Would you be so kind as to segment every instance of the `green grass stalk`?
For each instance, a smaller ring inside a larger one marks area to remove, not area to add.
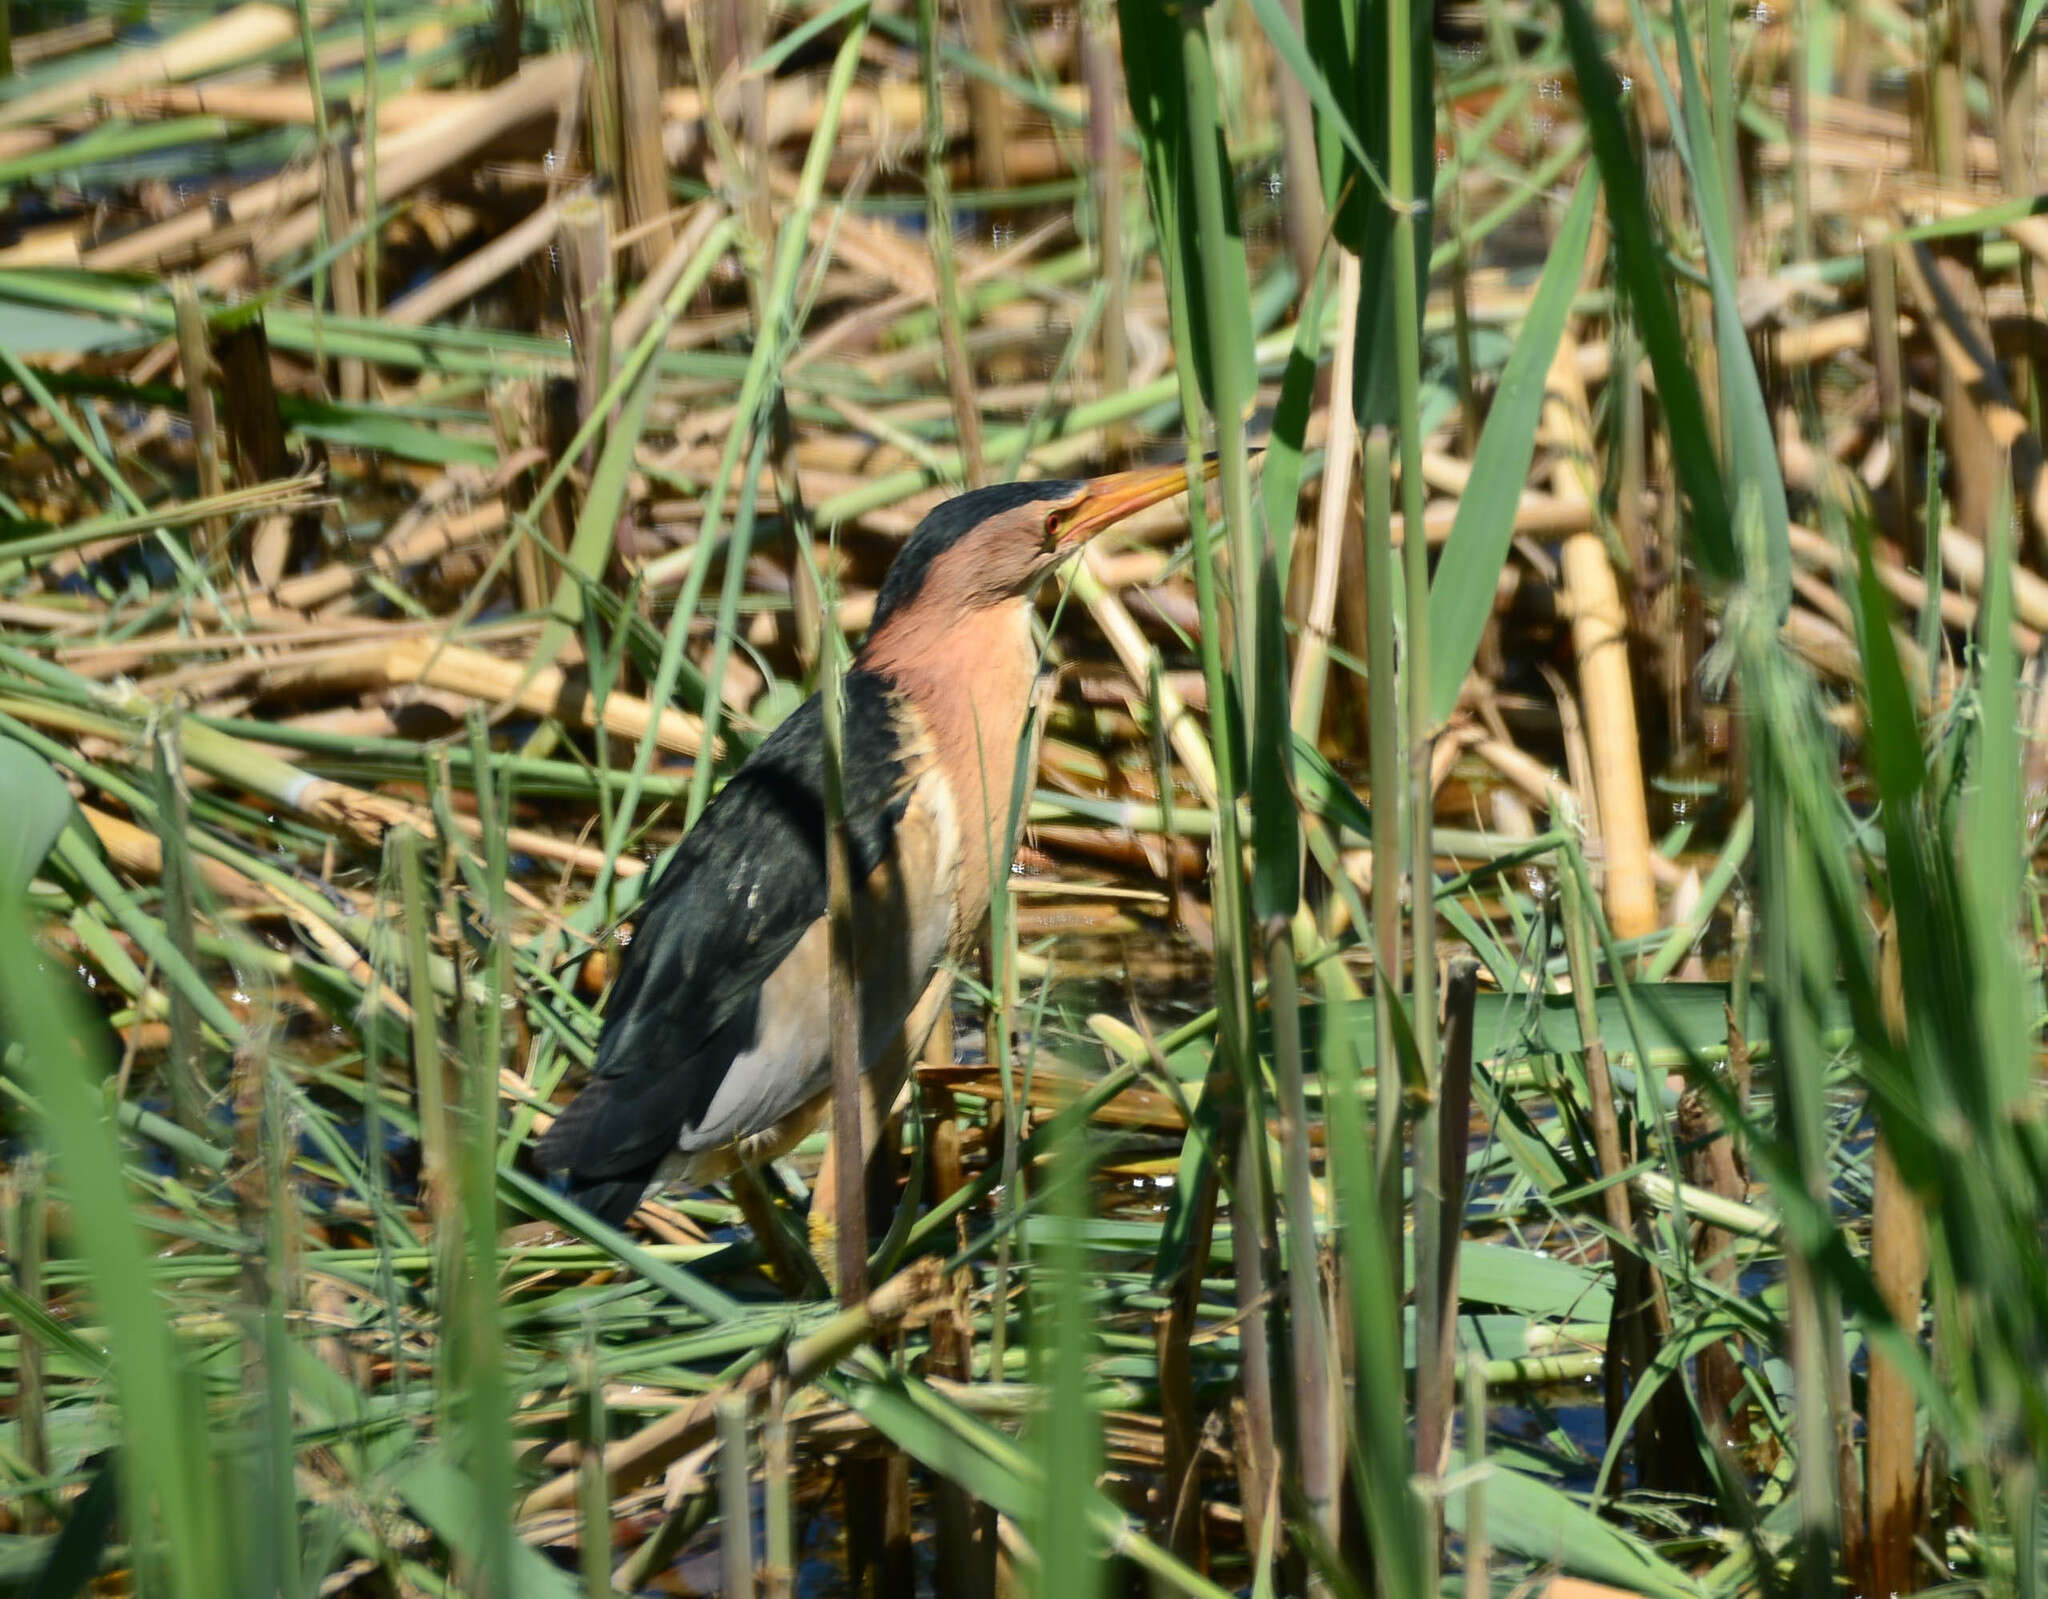
[[[1376,1097],[1375,1160],[1375,1215],[1388,1231],[1377,1254],[1395,1275],[1382,1288],[1400,1301],[1401,1211],[1403,1103],[1400,1094],[1386,1092],[1397,1056],[1398,1010],[1404,985],[1399,885],[1401,824],[1406,805],[1401,778],[1400,707],[1396,661],[1394,564],[1391,531],[1392,474],[1389,430],[1377,424],[1366,432],[1363,473],[1369,666],[1372,883],[1375,974],[1374,995],[1376,1071],[1382,1091]]]

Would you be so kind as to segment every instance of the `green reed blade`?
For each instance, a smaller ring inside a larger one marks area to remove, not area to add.
[[[1428,714],[1439,723],[1451,715],[1493,609],[1501,566],[1511,549],[1517,512],[1533,453],[1550,369],[1582,268],[1599,191],[1589,175],[1581,180],[1563,218],[1529,312],[1497,388],[1473,458],[1469,487],[1461,497],[1428,600],[1432,680]]]

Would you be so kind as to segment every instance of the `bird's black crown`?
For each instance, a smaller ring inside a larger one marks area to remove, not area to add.
[[[1042,480],[988,486],[948,499],[928,513],[892,563],[879,590],[871,630],[880,628],[894,611],[910,602],[917,595],[934,560],[963,536],[995,516],[1037,501],[1058,502],[1069,498],[1085,487],[1081,480]]]

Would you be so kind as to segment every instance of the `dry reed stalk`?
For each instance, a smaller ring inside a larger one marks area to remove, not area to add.
[[[829,252],[856,275],[873,279],[876,285],[902,289],[915,295],[920,306],[935,302],[937,280],[928,247],[918,247],[894,226],[842,210],[821,209],[810,219],[807,236],[815,247]],[[799,178],[778,168],[767,173],[767,184],[772,197],[786,202],[796,199],[798,192]]]
[[[1160,1391],[1163,1543],[1181,1559],[1200,1569],[1206,1562],[1205,1518],[1200,1513],[1202,1502],[1202,1438],[1189,1353],[1189,1338],[1193,1328],[1193,1308],[1188,1294],[1177,1291],[1169,1308],[1157,1316],[1154,1339]]]
[[[383,320],[399,326],[419,326],[430,322],[480,293],[547,246],[557,231],[563,200],[546,201],[520,223],[404,295],[390,302],[381,313]]]
[[[1944,571],[1965,594],[1974,596],[1982,593],[1986,561],[1985,546],[1959,528],[1947,527],[1941,532],[1940,547]],[[2048,633],[2048,580],[2016,563],[2009,572],[2014,610],[2020,621],[2035,632]]]
[[[1289,249],[1303,290],[1317,269],[1326,229],[1315,127],[1308,98],[1276,52],[1269,52],[1272,96],[1281,128],[1284,220]],[[1300,0],[1283,0],[1283,7],[1295,31],[1301,30]],[[1333,387],[1332,394],[1347,392]]]
[[[161,45],[124,51],[97,70],[0,104],[0,129],[39,122],[88,106],[95,98],[111,98],[150,85],[199,77],[259,56],[290,42],[297,35],[297,20],[289,8],[250,1],[180,33]]]
[[[1810,665],[1841,683],[1860,685],[1863,680],[1861,656],[1851,629],[1813,609],[1794,605],[1780,630],[1780,639]],[[1930,666],[1917,641],[1901,627],[1892,627],[1894,646],[1917,696],[1924,699]],[[1962,679],[1958,666],[1944,658],[1935,673],[1933,707],[1949,704]],[[1838,596],[1828,593],[1830,603],[1839,604]],[[1795,589],[1802,585],[1795,574]]]
[[[321,154],[322,185],[320,204],[329,240],[347,239],[356,229],[358,218],[346,169],[346,159],[339,144],[328,144]],[[346,319],[359,319],[364,310],[362,248],[353,246],[338,255],[326,273],[336,315]],[[360,405],[370,393],[367,366],[358,358],[344,357],[336,363],[339,391],[344,403]]]
[[[1917,1586],[1914,1544],[1920,1462],[1916,1433],[1916,1402],[1911,1380],[1887,1355],[1871,1351],[1865,1418],[1865,1467],[1870,1535],[1870,1592],[1885,1596],[1907,1593]],[[1926,1227],[1921,1204],[1903,1181],[1881,1126],[1874,1147],[1871,1241],[1872,1268],[1879,1293],[1897,1324],[1917,1341],[1928,1262]],[[1879,989],[1886,1025],[1902,1044],[1907,1031],[1898,938],[1889,919],[1880,939]]]
[[[275,583],[269,597],[276,606],[293,611],[311,611],[348,595],[368,572],[399,580],[407,566],[417,565],[490,537],[504,528],[508,514],[503,501],[494,501],[473,509],[426,521],[392,536],[371,552],[364,565],[338,561]],[[206,620],[219,620],[208,611]]]
[[[139,91],[110,102],[108,111],[135,118],[215,115],[237,122],[265,125],[311,127],[316,121],[311,89],[303,83],[251,83],[231,82],[170,86]],[[418,90],[380,100],[375,124],[380,134],[396,134],[474,103],[478,96],[469,90]]]
[[[615,351],[627,351],[634,347],[654,321],[662,305],[717,224],[728,214],[725,205],[717,200],[706,200],[691,208],[683,225],[677,230],[665,255],[650,268],[643,280],[621,306],[611,328]],[[686,329],[677,329],[677,333],[694,340]],[[677,339],[672,335],[669,347],[676,347]]]
[[[505,491],[508,520],[515,525],[511,555],[511,575],[519,610],[530,615],[546,609],[552,595],[551,564],[547,551],[565,552],[572,537],[566,525],[570,487],[565,481],[543,505],[533,501],[540,485],[539,463],[552,459],[551,442],[539,413],[553,385],[522,380],[492,391],[488,399],[494,434],[502,457],[531,456],[536,464],[508,480]],[[536,531],[529,538],[520,529],[529,523]]]
[[[1087,545],[1073,573],[1073,594],[1087,609],[1134,683],[1149,681],[1151,649],[1126,606],[1096,577],[1097,550]],[[1213,807],[1217,802],[1217,782],[1214,761],[1201,726],[1169,683],[1161,682],[1160,709],[1168,724],[1167,735],[1203,803]]]
[[[588,687],[571,683],[561,668],[546,667],[526,681],[522,665],[461,646],[422,639],[398,642],[382,651],[374,666],[387,684],[417,683],[464,695],[481,702],[515,706],[532,714],[558,719],[571,726],[588,730],[599,724]],[[615,692],[606,697],[601,723],[613,737],[638,741],[652,726],[658,747],[671,753],[696,755],[702,752],[702,723],[697,717],[669,706],[656,713],[644,699]]]
[[[988,480],[983,451],[981,420],[974,393],[974,374],[957,315],[941,313],[942,341],[946,349],[944,364],[953,405],[956,431],[962,458],[963,481],[968,488],[982,487]]]
[[[626,230],[636,235],[635,250],[643,277],[655,272],[674,243],[662,143],[653,133],[662,114],[660,78],[663,20],[656,0],[604,0],[611,46],[610,85],[615,99],[619,149],[618,171]]]
[[[1820,571],[1837,575],[1854,567],[1852,554],[1824,535],[1795,524],[1790,529],[1790,548],[1796,561]],[[1927,580],[1882,555],[1872,564],[1881,584],[1903,605],[1916,613],[1925,611],[1930,599]],[[1939,609],[1945,625],[1967,632],[1976,628],[1979,611],[1977,604],[1965,593],[1945,590],[1937,597]],[[2042,646],[2042,630],[2019,619],[2013,623],[2013,641],[2023,657],[2033,655]],[[1981,570],[1981,546],[1958,529],[1944,532],[1944,543],[1951,539],[1966,543],[1979,554],[1976,570]],[[2038,597],[2048,603],[2048,592]]]
[[[923,90],[914,75],[850,87],[841,111],[841,149],[855,150],[898,144],[923,121]],[[823,110],[815,79],[794,76],[767,84],[759,139],[767,148],[813,135]],[[662,94],[663,142],[670,164],[679,165],[691,158],[704,138],[705,98],[698,86],[671,87]],[[712,100],[713,115],[725,122],[733,121],[741,108],[741,85],[729,78],[720,83]],[[958,87],[949,87],[944,103],[948,133],[963,133],[970,123],[966,95]]]
[[[1081,7],[1080,65],[1088,99],[1087,149],[1092,181],[1093,212],[1100,273],[1108,291],[1096,339],[1098,393],[1123,393],[1129,382],[1130,364],[1123,158],[1118,133],[1124,99],[1118,39],[1109,0],[1090,0]],[[1114,432],[1108,447],[1113,460],[1124,452],[1128,439]]]
[[[189,278],[180,277],[172,284],[176,337],[194,443],[195,466],[201,497],[216,500],[225,490],[220,451],[220,437],[213,392],[216,371],[197,294]],[[229,556],[230,525],[224,516],[203,521],[198,553],[203,566],[212,569]]]
[[[189,722],[184,728],[184,781],[196,787],[221,781],[256,793],[331,831],[346,833],[374,847],[392,830],[409,830],[431,838],[435,831],[434,818],[415,806],[298,769],[291,762],[267,755],[248,742]],[[33,724],[125,742],[125,724],[106,716],[40,700],[10,698],[0,702],[6,712]],[[594,875],[607,859],[598,849],[576,845],[530,829],[512,828],[506,835],[513,849],[564,862]],[[146,716],[154,709],[152,703],[137,693],[120,707],[131,715]],[[472,837],[482,836],[479,819],[456,812],[454,825]],[[629,874],[644,868],[621,857],[612,870]]]
[[[113,41],[117,36],[119,25],[114,17],[92,18],[35,32],[14,38],[11,43],[12,69],[18,72],[31,66]]]
[[[575,57],[559,55],[533,60],[510,82],[379,143],[378,184],[380,202],[386,204],[452,169],[461,168],[496,140],[556,108],[576,91],[583,64]],[[227,236],[224,223],[261,226],[288,208],[300,208],[264,231],[259,253],[269,262],[310,244],[318,232],[317,211],[307,203],[317,198],[321,180],[318,170],[296,170],[242,189],[85,254],[84,264],[96,270],[117,271],[162,269],[188,259],[216,254]],[[356,178],[357,205],[362,203],[359,172]]]
[[[1913,114],[1843,96],[1810,96],[1806,156],[1810,166],[1840,166],[1858,173],[1906,174],[1923,167],[1924,119]],[[1958,142],[1964,171],[1970,181],[2002,180],[2001,157],[1997,139],[1965,130]],[[1759,141],[1756,158],[1766,171],[1783,171],[1791,162],[1789,148],[1774,141]],[[1777,115],[1783,115],[1790,101],[1785,88],[1765,89],[1759,101]]]
[[[869,305],[854,307],[806,338],[800,348],[792,352],[787,370],[797,371],[840,346],[873,337],[894,320],[929,302],[929,297],[915,288],[901,290]],[[980,252],[963,240],[956,241],[956,250],[963,259],[958,282],[964,290],[1018,271],[1071,225],[1066,219],[1056,219],[1029,231],[1001,251]],[[992,386],[984,390],[984,401],[991,405],[1015,406],[1021,397]],[[907,351],[901,359],[930,363],[937,358],[936,350]],[[885,363],[869,368],[880,379],[891,375],[893,370]],[[886,413],[900,421],[908,407]],[[945,404],[937,399],[910,403],[914,405]]]
[[[1891,498],[1885,518],[1890,535],[1914,563],[1924,563],[1929,529],[1916,539],[1920,526],[1909,485],[1916,481],[1905,422],[1907,385],[1905,379],[1894,248],[1882,236],[1865,247],[1866,287],[1870,302],[1871,347],[1881,428],[1890,452],[1889,475]]]
[[[565,198],[559,210],[559,248],[564,318],[568,328],[577,390],[577,422],[587,420],[610,382],[615,356],[612,334],[614,287],[612,253],[607,206],[592,187]],[[594,438],[583,453],[582,468],[587,473],[594,467],[598,445]]]
[[[1534,805],[1548,810],[1554,805],[1559,790],[1572,794],[1581,814],[1586,814],[1585,795],[1551,768],[1506,740],[1491,736],[1477,736],[1464,743],[1519,795]],[[1651,871],[1659,886],[1675,887],[1682,875],[1682,867],[1653,852]]]
[[[1736,1166],[1733,1147],[1721,1119],[1699,1088],[1690,1088],[1680,1097],[1675,1130],[1684,1153],[1686,1180],[1695,1187],[1738,1203],[1747,1198],[1747,1187]],[[1732,1411],[1745,1386],[1738,1359],[1723,1341],[1701,1351],[1695,1362],[1703,1416],[1716,1443],[1725,1441]],[[1734,1233],[1696,1219],[1692,1258],[1711,1278],[1731,1293],[1736,1290],[1739,1264],[1733,1253]]]
[[[210,352],[219,380],[223,429],[239,480],[250,484],[282,480],[304,471],[308,463],[291,455],[276,385],[275,372],[263,318],[259,315],[223,328],[210,328]],[[273,585],[287,568],[304,564],[320,545],[320,513],[317,508],[263,518],[244,552],[250,574],[262,587]]]
[[[1597,534],[1586,531],[1566,538],[1559,565],[1573,609],[1572,632],[1603,847],[1607,914],[1616,937],[1626,939],[1653,933],[1660,924],[1651,860],[1652,856],[1627,639],[1627,613],[1604,543]],[[1552,471],[1552,491],[1560,500],[1597,504],[1596,449],[1575,355],[1576,342],[1568,330],[1561,338],[1543,406],[1541,432],[1560,456]]]
[[[1981,540],[1987,531],[1999,475],[2012,470],[2038,549],[2048,546],[2048,477],[2041,444],[2024,410],[2015,402],[1992,351],[1981,289],[1965,264],[1931,254],[1918,244],[1899,247],[1896,255],[1900,279],[1941,357],[1943,424],[1955,423],[1949,434],[1956,520],[1964,531]]]
[[[112,861],[120,869],[138,880],[157,881],[164,873],[163,842],[157,833],[83,803],[79,810]],[[244,905],[271,904],[269,890],[226,863],[196,853],[191,857],[193,867],[213,895]]]
[[[1337,327],[1350,331],[1339,339],[1334,361],[1330,392],[1336,398],[1328,408],[1325,466],[1319,492],[1313,586],[1296,658],[1291,689],[1291,719],[1296,732],[1314,742],[1319,734],[1344,550],[1350,535],[1349,521],[1358,441],[1355,411],[1342,398],[1351,394],[1355,356],[1355,334],[1363,268],[1353,251],[1339,253]]]
[[[686,1406],[607,1446],[602,1464],[606,1482],[614,1495],[648,1480],[712,1435],[717,1406],[726,1391],[739,1392],[750,1404],[764,1398],[776,1377],[785,1372],[793,1393],[810,1384],[856,1350],[899,1325],[906,1316],[944,1292],[937,1261],[922,1259],[882,1284],[859,1305],[841,1312],[813,1333],[790,1343],[783,1361],[763,1360],[725,1389],[693,1398]],[[574,1504],[578,1475],[572,1468],[536,1487],[520,1505],[521,1517],[533,1517]],[[553,1467],[567,1458],[573,1469],[575,1445],[550,1450],[544,1458]]]
[[[1001,88],[984,78],[975,77],[967,83],[967,96],[974,139],[974,170],[977,186],[994,192],[1009,187],[1009,103]],[[1000,67],[1006,56],[1002,11],[999,0],[961,0],[968,47],[977,60]]]

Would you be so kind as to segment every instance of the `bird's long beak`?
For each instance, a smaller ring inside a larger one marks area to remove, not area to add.
[[[1187,491],[1194,485],[1215,478],[1220,462],[1213,456],[1198,465],[1180,464],[1148,468],[1099,477],[1088,482],[1074,500],[1057,510],[1059,548],[1068,551],[1140,510]]]

